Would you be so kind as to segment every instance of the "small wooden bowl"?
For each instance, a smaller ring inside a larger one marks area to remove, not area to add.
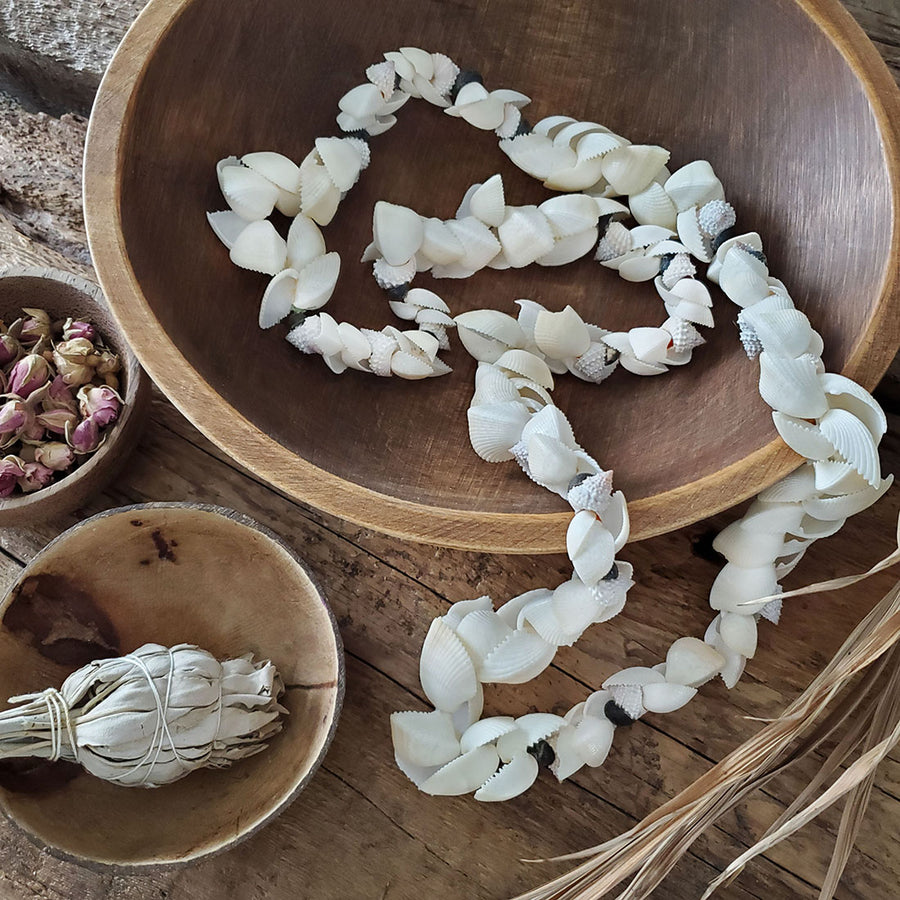
[[[100,288],[74,275],[55,269],[32,267],[12,267],[0,270],[0,319],[8,322],[19,317],[23,307],[44,308],[54,320],[67,317],[86,319],[96,326],[109,347],[119,355],[122,365],[120,392],[124,401],[124,408],[117,422],[107,430],[104,444],[74,471],[45,488],[30,494],[16,494],[0,500],[0,526],[23,526],[50,519],[77,508],[111,481],[136,445],[146,420],[150,401],[150,382],[105,301]]]
[[[559,112],[603,123],[636,143],[660,144],[671,151],[672,170],[698,158],[710,160],[737,212],[740,229],[761,233],[771,268],[825,339],[825,365],[872,388],[898,349],[900,292],[895,261],[900,253],[900,94],[873,46],[837,0],[603,0],[422,4],[420,0],[234,3],[211,0],[151,0],[119,48],[99,91],[89,130],[85,161],[85,209],[92,254],[107,294],[145,366],[176,405],[219,446],[283,491],[348,519],[400,536],[466,548],[512,552],[563,550],[569,511],[561,498],[536,488],[512,463],[491,466],[478,460],[469,446],[465,411],[472,394],[474,366],[453,335],[449,376],[413,383],[349,372],[336,377],[318,358],[303,357],[283,339],[284,327],[261,331],[255,322],[266,279],[234,266],[203,218],[206,211],[226,208],[214,177],[217,159],[272,148],[300,161],[318,136],[336,134],[337,101],[385,51],[408,45],[444,52],[465,68],[478,69],[490,88],[516,88],[535,99],[524,111],[530,122]],[[619,371],[600,387],[560,377],[553,398],[571,418],[579,442],[615,476],[629,500],[633,540],[678,527],[738,503],[791,470],[800,461],[776,436],[769,409],[757,394],[758,365],[746,359],[738,341],[735,307],[713,288],[716,324],[688,367],[651,379]],[[494,134],[471,128],[420,100],[401,109],[396,127],[372,140],[372,161],[325,232],[328,247],[342,254],[341,280],[327,310],[339,320],[377,329],[395,320],[360,255],[372,236],[372,209],[377,198],[411,206],[424,215],[452,216],[467,186],[501,172],[509,204],[538,203],[549,193],[505,158]],[[652,284],[628,284],[587,257],[567,267],[483,271],[465,282],[418,277],[415,284],[436,290],[456,313],[482,306],[515,313],[514,298],[526,296],[559,310],[570,302],[586,319],[616,330],[659,324],[666,317]]]
[[[152,790],[120,787],[98,779],[67,763],[0,764],[0,808],[31,838],[54,853],[77,861],[136,869],[188,861],[223,850],[254,832],[289,804],[308,782],[323,758],[335,730],[344,690],[344,653],[334,617],[306,566],[279,537],[242,514],[208,505],[157,503],[113,509],[81,522],[55,539],[28,565],[0,606],[0,699],[60,684],[70,672],[93,659],[125,654],[148,642],[196,644],[222,659],[247,653],[273,660],[287,686],[282,701],[289,711],[282,731],[263,752],[224,770],[200,770],[173,784]]]

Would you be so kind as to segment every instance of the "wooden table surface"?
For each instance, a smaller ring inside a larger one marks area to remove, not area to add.
[[[560,870],[558,865],[527,865],[519,859],[568,852],[613,837],[678,791],[760,727],[750,717],[773,717],[804,688],[853,626],[892,583],[888,573],[841,594],[799,598],[788,605],[780,627],[764,629],[760,651],[733,692],[713,683],[676,716],[651,717],[618,736],[606,765],[584,771],[562,786],[543,776],[526,797],[507,804],[478,804],[470,798],[430,798],[418,793],[393,764],[388,725],[391,710],[425,707],[418,681],[418,652],[428,624],[449,602],[488,593],[499,599],[568,577],[566,557],[499,557],[403,543],[319,514],[272,491],[209,443],[157,392],[147,437],[114,486],[77,514],[36,529],[0,530],[0,589],[8,584],[46,542],[77,520],[109,507],[154,500],[191,500],[233,507],[266,524],[297,548],[317,574],[338,617],[347,651],[347,697],[335,744],[311,785],[277,821],[227,855],[175,871],[128,877],[62,862],[33,845],[9,823],[0,823],[0,898],[316,898],[502,898],[534,885]],[[141,3],[135,0],[0,0],[0,263],[51,264],[92,278],[80,206],[80,163],[90,102],[103,68]],[[635,565],[638,580],[624,614],[559,653],[554,666],[529,686],[490,688],[485,712],[564,711],[620,666],[652,664],[662,657],[674,634],[699,634],[710,618],[705,596],[718,568],[708,543],[713,532],[734,517],[733,512],[627,548],[622,555]],[[698,840],[686,860],[654,896],[668,900],[697,900],[704,884],[760,835],[816,769],[814,758],[772,783]],[[882,900],[900,898],[900,753],[895,751],[880,770],[867,818],[837,897]],[[780,900],[818,897],[841,810],[833,810],[755,862],[721,898]],[[788,586],[861,569],[889,552],[900,500],[897,489],[831,539],[816,544]],[[847,4],[900,80],[900,3],[894,0],[848,0]],[[878,391],[892,421],[882,457],[885,471],[900,471],[900,391],[890,375]]]

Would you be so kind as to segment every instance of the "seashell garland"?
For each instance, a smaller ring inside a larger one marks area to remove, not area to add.
[[[646,715],[675,712],[717,675],[733,688],[756,649],[761,618],[777,624],[781,611],[779,580],[795,568],[812,542],[836,532],[846,519],[877,501],[894,480],[881,475],[877,449],[888,423],[871,394],[844,376],[824,371],[822,339],[769,270],[758,233],[736,234],[736,216],[710,163],[698,159],[670,173],[668,150],[631,143],[600,124],[555,114],[530,127],[520,113],[530,98],[513,90],[488,90],[477,73],[463,72],[445,55],[405,46],[366,70],[366,81],[341,97],[337,122],[345,136],[320,138],[299,165],[277,153],[263,152],[221,160],[216,171],[229,210],[207,214],[210,225],[238,266],[272,276],[259,308],[261,328],[289,319],[288,340],[303,352],[319,354],[336,374],[350,368],[384,377],[427,378],[451,371],[438,357],[453,326],[478,365],[467,421],[473,450],[487,462],[515,461],[531,480],[564,498],[574,510],[566,538],[573,577],[555,588],[539,588],[510,599],[495,610],[489,597],[457,602],[432,623],[422,649],[419,677],[434,711],[393,713],[391,723],[396,763],[421,791],[436,795],[472,793],[484,803],[510,799],[530,788],[544,765],[561,781],[606,759],[617,728]],[[728,560],[710,589],[710,604],[716,614],[703,637],[679,637],[657,666],[623,668],[563,717],[542,713],[481,719],[484,683],[525,683],[550,665],[559,646],[571,646],[587,628],[621,613],[633,582],[631,565],[615,558],[629,537],[626,499],[598,463],[577,443],[570,422],[551,400],[555,374],[600,383],[618,366],[639,375],[656,375],[687,362],[713,320],[709,290],[696,276],[696,262],[708,265],[705,275],[737,305],[741,344],[760,367],[759,390],[780,436],[805,460],[798,470],[761,493],[745,514],[717,537],[713,545]],[[416,328],[361,329],[320,312],[336,286],[341,261],[327,250],[321,232],[369,162],[368,140],[394,126],[396,113],[410,97],[421,98],[481,130],[494,130],[508,159],[549,188],[565,192],[538,205],[509,206],[500,174],[468,189],[453,219],[426,218],[406,207],[380,201],[373,212],[373,241],[363,255],[395,315]],[[630,281],[652,281],[668,315],[662,325],[612,332],[583,320],[571,306],[556,313],[529,299],[518,300],[518,316],[478,309],[455,317],[438,294],[411,284],[420,271],[438,278],[465,278],[482,269],[567,264],[593,251],[595,260]],[[267,219],[275,209],[294,219],[285,240]]]

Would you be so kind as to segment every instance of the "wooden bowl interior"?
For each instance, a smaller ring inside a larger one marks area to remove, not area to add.
[[[62,271],[31,269],[0,270],[0,319],[8,324],[21,316],[23,307],[44,308],[54,320],[70,317],[89,321],[94,324],[108,346],[119,355],[122,367],[120,374],[120,390],[125,406],[118,422],[107,430],[104,444],[76,469],[46,488],[28,495],[16,494],[0,501],[0,525],[20,525],[37,517],[49,516],[75,506],[83,497],[75,497],[71,505],[67,496],[77,482],[92,482],[97,489],[105,476],[103,471],[121,462],[119,458],[136,438],[149,396],[149,381],[97,286]]]
[[[59,684],[71,670],[92,659],[131,651],[145,643],[195,643],[221,659],[248,653],[275,661],[287,687],[283,702],[290,712],[283,730],[263,753],[226,769],[198,771],[175,784],[151,790],[115,786],[77,770],[62,785],[49,763],[41,776],[26,783],[7,773],[0,794],[1,807],[26,831],[53,850],[78,858],[127,866],[184,861],[225,847],[261,824],[293,796],[323,756],[339,704],[342,661],[332,617],[306,571],[282,545],[252,526],[209,511],[173,506],[115,511],[75,527],[41,554],[12,591],[1,614],[0,697]]]
[[[873,379],[854,356],[876,311],[890,261],[891,197],[889,173],[872,109],[855,73],[831,40],[797,3],[771,0],[739,5],[715,0],[619,0],[524,4],[496,1],[467,5],[406,0],[360,4],[192,0],[171,23],[151,54],[132,97],[118,167],[122,232],[135,278],[160,325],[194,369],[248,421],[303,458],[350,482],[417,503],[491,513],[559,513],[563,501],[530,485],[514,465],[482,465],[468,445],[465,411],[472,392],[474,365],[453,337],[453,375],[425,382],[385,381],[358,373],[330,374],[320,359],[301,356],[283,340],[284,327],[261,331],[255,321],[266,278],[235,267],[204,221],[204,211],[225,208],[216,184],[215,162],[230,154],[272,148],[300,161],[318,136],[336,133],[337,101],[385,51],[408,43],[445,52],[462,65],[482,71],[487,86],[518,88],[535,99],[525,112],[532,122],[553,112],[596,119],[638,143],[659,143],[672,151],[672,170],[698,157],[711,161],[744,228],[762,234],[772,270],[824,336],[827,369]],[[620,371],[600,387],[561,377],[554,396],[573,421],[579,441],[615,476],[631,502],[698,482],[766,447],[777,452],[770,412],[756,393],[756,371],[737,343],[736,309],[714,288],[716,327],[688,367],[648,379]],[[342,253],[341,281],[327,310],[338,319],[376,328],[395,321],[360,254],[371,238],[371,209],[378,198],[412,206],[423,215],[452,216],[467,186],[500,171],[509,204],[537,203],[551,194],[510,164],[495,139],[419,101],[409,101],[393,130],[372,140],[372,163],[325,232],[328,248]],[[613,329],[660,324],[667,316],[651,284],[628,284],[589,258],[563,268],[485,271],[463,282],[419,276],[414,283],[438,291],[456,313],[485,305],[514,313],[513,299],[527,296],[557,310],[570,303],[588,319]],[[775,477],[771,454],[750,478],[757,489]],[[685,519],[685,509],[671,508],[654,529]],[[152,361],[155,341],[141,337],[142,355]],[[227,449],[242,447],[238,425]]]

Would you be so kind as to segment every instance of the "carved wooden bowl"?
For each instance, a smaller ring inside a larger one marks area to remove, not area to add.
[[[96,326],[109,347],[119,355],[122,364],[120,390],[125,406],[117,422],[107,430],[104,444],[76,469],[47,487],[30,494],[16,493],[0,500],[0,527],[23,526],[47,520],[77,508],[111,481],[136,445],[149,411],[150,381],[109,309],[98,286],[60,270],[36,267],[11,267],[0,270],[0,319],[8,323],[21,316],[22,307],[43,307],[55,320],[68,317],[87,319]]]
[[[336,134],[337,101],[385,51],[409,44],[445,52],[464,67],[481,70],[487,86],[517,88],[534,99],[525,112],[531,122],[554,112],[597,120],[638,143],[658,143],[671,150],[673,169],[700,157],[711,161],[737,211],[739,227],[762,234],[772,274],[782,279],[825,339],[825,364],[873,387],[899,346],[897,282],[900,106],[896,88],[875,50],[836,0],[762,0],[742,4],[711,0],[625,0],[462,4],[408,0],[318,3],[283,0],[223,4],[217,0],[152,0],[122,44],[100,89],[89,132],[86,159],[86,212],[92,253],[113,307],[147,368],[177,406],[236,459],[284,491],[329,512],[393,534],[460,547],[517,552],[560,551],[568,518],[562,500],[532,485],[513,463],[490,466],[476,458],[468,443],[465,411],[472,393],[474,365],[453,338],[452,375],[423,382],[386,381],[352,371],[335,377],[318,358],[303,357],[283,340],[284,327],[259,331],[256,312],[267,279],[235,267],[205,222],[204,212],[225,207],[216,183],[214,163],[226,155],[272,148],[300,160],[318,136]],[[615,475],[630,502],[635,539],[672,529],[734,504],[791,470],[799,460],[776,437],[769,410],[757,395],[757,364],[748,361],[737,340],[736,309],[714,288],[716,327],[688,367],[648,379],[620,371],[599,387],[560,377],[555,395],[583,446]],[[326,231],[327,246],[342,253],[342,278],[327,310],[338,319],[377,329],[394,320],[367,266],[356,262],[371,237],[372,205],[380,198],[411,206],[424,215],[452,216],[466,187],[500,171],[510,204],[541,202],[549,193],[506,160],[494,137],[415,100],[402,109],[397,126],[372,141],[372,162]],[[569,302],[589,320],[613,329],[659,324],[666,316],[651,284],[631,285],[587,258],[563,268],[485,271],[463,282],[418,277],[416,284],[437,290],[456,313],[483,305],[514,313],[513,299],[526,296],[559,310]]]
[[[221,659],[247,654],[273,660],[287,686],[282,701],[289,711],[282,730],[262,753],[221,770],[199,770],[172,784],[151,790],[122,787],[105,782],[66,762],[0,761],[0,807],[27,835],[52,852],[81,862],[107,864],[133,869],[192,860],[226,848],[257,830],[295,798],[318,768],[334,733],[344,691],[344,653],[333,615],[305,566],[277,536],[240,513],[208,506],[162,503],[119,508],[87,519],[60,535],[27,566],[0,606],[0,699],[59,685],[70,672],[92,660],[131,652],[145,643],[195,643]]]

